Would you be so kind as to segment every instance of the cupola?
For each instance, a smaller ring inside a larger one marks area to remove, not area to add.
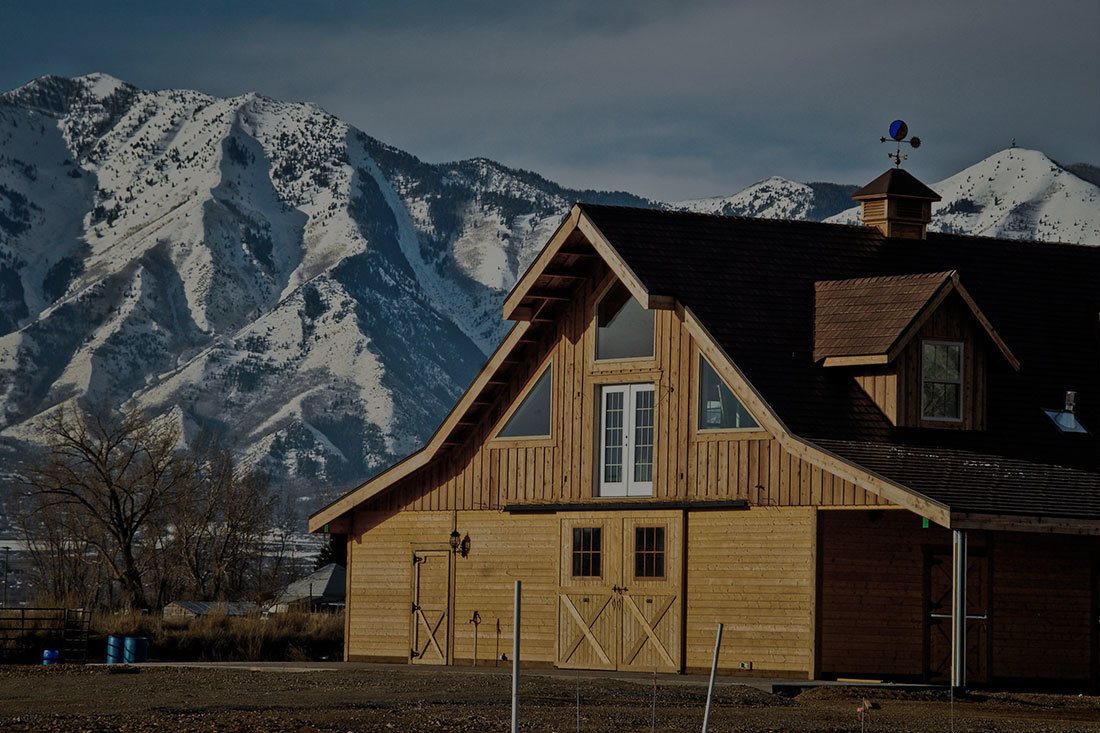
[[[942,199],[938,194],[902,168],[896,167],[887,171],[853,194],[852,199],[861,203],[861,223],[880,229],[888,237],[924,239],[926,235],[926,228],[931,219],[931,204]]]

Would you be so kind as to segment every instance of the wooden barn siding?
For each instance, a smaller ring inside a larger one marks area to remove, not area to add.
[[[1039,678],[1077,680],[1088,679],[1090,672],[1090,622],[1097,623],[1092,617],[1091,578],[1091,560],[1100,550],[1097,540],[1073,537],[1019,534],[993,535],[992,670],[993,678],[1010,679]]]
[[[500,652],[511,652],[513,582],[517,577],[524,581],[524,659],[552,663],[555,653],[558,521],[554,515],[512,516],[494,512],[463,512],[456,515],[459,529],[472,537],[470,556],[453,558],[453,657],[456,662],[473,660],[474,628],[469,622],[475,610],[480,613],[478,663],[492,664],[496,650],[496,627],[500,621]],[[451,512],[358,512],[349,544],[350,581],[347,613],[350,620],[345,649],[349,659],[409,660],[412,549],[434,543],[445,547],[456,518]]]
[[[923,675],[925,547],[950,548],[950,531],[934,526],[923,530],[920,518],[904,511],[883,511],[873,520],[869,511],[819,511],[821,572],[819,606],[819,668],[821,675],[916,676]],[[1092,559],[1100,550],[1097,539],[1026,533],[970,533],[971,548],[987,551],[992,579],[990,616],[992,681],[1018,679],[1088,680],[1090,669],[1091,600],[1090,572]]]
[[[752,673],[809,676],[812,670],[815,582],[815,510],[811,508],[762,508],[743,512],[689,512],[687,565],[686,666],[690,672],[707,669],[712,658],[716,623],[725,624],[719,663],[723,669],[736,672],[741,662],[752,662]]]
[[[496,509],[508,504],[592,500],[593,494],[598,386],[606,383],[647,382],[656,384],[656,409],[654,497],[672,499],[744,499],[761,506],[841,505],[845,506],[884,505],[888,502],[791,455],[763,431],[750,433],[697,434],[693,427],[697,352],[679,316],[673,310],[655,310],[656,346],[654,360],[594,364],[594,294],[601,293],[607,277],[600,276],[583,287],[582,294],[557,323],[542,326],[550,330],[537,347],[525,354],[515,376],[497,403],[452,452],[399,484],[373,503],[370,508],[422,511]],[[553,358],[553,435],[550,440],[486,442],[500,417],[522,392],[548,355]]]
[[[918,676],[923,673],[924,616],[923,605],[924,543],[950,544],[950,532],[937,527],[922,530],[920,517],[904,511],[880,512],[873,522],[869,512],[821,511],[819,515],[821,580],[819,642],[819,670],[822,675],[881,675]]]

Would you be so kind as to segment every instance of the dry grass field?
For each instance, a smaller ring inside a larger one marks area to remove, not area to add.
[[[508,731],[510,679],[504,670],[442,670],[351,666],[335,671],[250,671],[246,669],[144,667],[131,673],[112,672],[103,667],[0,667],[0,731],[131,733],[139,731],[251,732],[444,731]],[[717,691],[711,731],[860,731],[856,709],[865,694],[879,705],[866,722],[865,731],[939,733],[954,731],[1100,731],[1100,697],[995,693],[976,695],[952,703],[940,692],[907,693],[820,687],[790,698],[739,685],[723,683]],[[522,729],[529,731],[578,731],[578,690],[580,698],[580,731],[699,731],[706,688],[682,679],[660,678],[655,705],[650,681],[532,674],[526,674],[522,688]]]

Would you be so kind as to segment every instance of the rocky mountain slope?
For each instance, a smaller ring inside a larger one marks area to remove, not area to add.
[[[770,178],[729,197],[660,204],[628,194],[567,190],[539,176],[482,159],[435,165],[386,145],[310,104],[286,103],[251,94],[225,99],[183,90],[146,91],[103,74],[74,78],[44,77],[0,97],[0,477],[10,470],[13,455],[39,439],[38,422],[69,400],[137,407],[179,423],[190,438],[205,430],[221,434],[247,463],[266,469],[281,485],[304,497],[347,487],[416,447],[436,425],[508,327],[499,319],[500,302],[575,200],[677,208],[730,215],[853,221],[848,186]],[[935,227],[976,233],[1100,244],[1100,188],[1086,180],[1091,167],[1063,168],[1036,151],[1005,150],[940,183]]]
[[[254,94],[224,100],[192,91],[143,91],[103,74],[76,78],[44,77],[0,97],[0,439],[8,448],[35,441],[38,421],[69,399],[136,406],[180,422],[189,437],[207,429],[224,435],[245,459],[305,493],[356,482],[409,450],[432,430],[505,331],[498,309],[505,293],[577,198],[647,206],[638,196],[563,189],[539,176],[482,160],[430,166],[355,129],[312,105],[279,102]]]

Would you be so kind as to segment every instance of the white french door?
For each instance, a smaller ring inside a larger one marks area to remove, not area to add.
[[[601,393],[601,411],[599,447],[599,496],[651,496],[653,492],[653,477],[655,406],[653,384],[603,386]]]

